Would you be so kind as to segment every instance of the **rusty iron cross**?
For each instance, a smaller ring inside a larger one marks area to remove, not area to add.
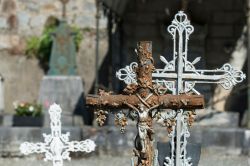
[[[124,94],[117,95],[113,95],[108,92],[100,91],[100,96],[88,96],[86,99],[86,104],[91,107],[96,107],[94,108],[100,109],[97,113],[97,119],[101,125],[106,118],[105,116],[108,112],[102,109],[129,109],[129,117],[132,117],[137,120],[137,131],[138,133],[135,140],[135,147],[134,151],[135,155],[138,159],[136,163],[132,160],[132,166],[149,166],[158,165],[154,162],[157,162],[157,153],[154,149],[153,144],[153,135],[154,131],[152,125],[153,119],[157,118],[158,113],[162,110],[158,109],[181,109],[189,110],[200,109],[204,107],[204,100],[203,96],[199,95],[187,95],[183,94],[179,95],[175,95],[169,94],[159,95],[158,91],[157,86],[154,86],[152,79],[152,74],[155,69],[154,66],[154,61],[152,57],[152,42],[148,41],[143,41],[138,43],[137,48],[138,66],[134,68],[137,78],[137,84],[131,84],[127,86],[124,90]],[[127,117],[123,112],[123,115],[121,112],[116,114],[116,123],[122,127],[123,130],[127,124]],[[168,126],[170,127],[174,124],[170,124]],[[156,111],[153,110],[157,109]]]
[[[195,87],[196,84],[219,84],[225,89],[229,89],[241,82],[246,78],[246,74],[227,63],[221,67],[213,70],[201,69],[196,69],[195,64],[199,62],[201,58],[197,56],[192,62],[188,56],[188,43],[190,35],[194,32],[194,27],[190,23],[187,16],[183,11],[179,11],[175,16],[172,22],[168,27],[167,31],[171,34],[173,42],[173,55],[171,60],[169,61],[164,57],[160,55],[160,60],[165,64],[164,68],[155,69],[152,75],[154,83],[161,87],[159,92],[160,94],[171,93],[176,95],[186,93],[200,94],[198,90]],[[192,166],[192,158],[188,156],[186,147],[187,145],[187,139],[190,135],[188,129],[190,122],[186,120],[186,116],[190,116],[182,109],[178,110],[173,110],[173,111],[161,116],[161,119],[166,120],[175,118],[176,124],[173,128],[174,130],[168,135],[171,139],[171,155],[166,157],[164,166],[171,166],[175,165]],[[133,62],[127,67],[120,69],[116,74],[118,79],[125,82],[127,85],[132,84],[137,84],[136,73],[132,70],[139,65],[135,62]]]

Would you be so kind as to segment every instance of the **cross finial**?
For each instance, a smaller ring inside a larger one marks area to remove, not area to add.
[[[65,19],[66,19],[66,4],[70,1],[68,0],[60,0],[63,6],[62,13],[62,18]]]
[[[21,154],[22,152],[25,156],[26,155],[34,153],[45,153],[45,157],[44,159],[45,161],[52,160],[53,162],[53,166],[63,166],[63,160],[68,159],[66,160],[70,160],[70,155],[69,157],[70,152],[75,152],[79,151],[89,153],[95,150],[96,145],[95,144],[92,140],[88,140],[77,142],[79,141],[69,141],[69,137],[70,133],[68,131],[66,134],[62,134],[61,131],[61,113],[62,111],[60,106],[56,104],[52,104],[54,105],[51,105],[48,112],[49,112],[51,121],[50,125],[51,127],[51,134],[43,134],[44,139],[44,143],[40,142],[38,143],[23,142],[20,147]]]

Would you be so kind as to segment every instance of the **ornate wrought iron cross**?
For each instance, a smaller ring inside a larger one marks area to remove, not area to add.
[[[70,160],[70,155],[69,157],[70,152],[79,152],[77,151],[85,152],[89,153],[95,150],[96,145],[95,144],[92,140],[86,139],[88,140],[77,142],[79,141],[71,141],[70,143],[69,138],[70,134],[68,131],[66,134],[62,134],[61,131],[61,113],[62,111],[59,105],[56,104],[50,105],[49,112],[51,120],[50,127],[51,125],[51,134],[43,134],[45,141],[44,143],[33,143],[25,142],[20,145],[20,152],[26,155],[34,153],[45,153],[45,157],[44,159],[45,161],[52,160],[53,162],[53,166],[62,166],[65,159]]]
[[[171,61],[167,61],[163,56],[160,57],[161,61],[166,65],[163,69],[157,69],[152,73],[153,81],[161,87],[160,94],[165,94],[169,90],[175,95],[187,93],[201,94],[194,88],[196,83],[204,84],[209,83],[219,84],[226,89],[229,89],[236,84],[242,82],[246,78],[245,74],[241,71],[235,69],[229,64],[224,64],[221,68],[213,70],[197,70],[194,65],[201,59],[198,57],[194,60],[192,62],[188,61],[187,53],[188,49],[188,42],[190,34],[192,33],[194,29],[190,22],[187,18],[187,15],[181,11],[176,14],[172,23],[168,28],[168,32],[172,35],[173,39],[173,58]],[[176,117],[176,121],[177,123],[175,128],[170,135],[171,141],[172,152],[170,157],[166,157],[166,166],[180,165],[187,166],[191,165],[191,158],[188,157],[186,151],[187,137],[189,137],[188,124],[186,120],[186,114],[182,114],[185,112],[181,109],[176,111],[174,110],[169,116],[164,118],[165,119]],[[133,84],[138,84],[138,80],[136,77],[136,73],[133,69],[139,65],[135,61],[128,66],[119,70],[116,74],[117,77],[128,85]]]
[[[155,69],[153,64],[152,51],[152,43],[147,41],[143,41],[138,43],[137,49],[138,63],[138,67],[134,69],[138,80],[137,84],[130,84],[124,89],[125,95],[112,95],[109,93],[101,91],[100,96],[90,97],[89,95],[86,99],[86,104],[89,106],[93,106],[100,109],[109,109],[116,108],[118,109],[127,108],[131,109],[126,116],[124,112],[116,113],[116,121],[123,129],[127,124],[127,116],[129,116],[137,120],[137,129],[138,133],[135,142],[135,147],[134,152],[138,159],[137,163],[131,165],[144,166],[154,166],[158,164],[157,157],[154,150],[153,145],[153,132],[154,134],[152,123],[153,119],[158,117],[160,110],[153,112],[156,108],[184,109],[189,110],[203,108],[204,104],[203,96],[197,95],[173,95],[169,94],[159,95],[157,87],[155,87],[152,81],[152,73]],[[98,111],[98,119],[102,124],[105,119],[106,112],[102,110]]]

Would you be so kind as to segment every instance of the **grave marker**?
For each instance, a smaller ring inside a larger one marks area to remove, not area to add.
[[[49,160],[53,161],[53,166],[63,166],[63,160],[70,160],[70,152],[84,152],[89,153],[95,150],[96,145],[95,144],[92,140],[86,139],[88,140],[77,142],[79,141],[69,141],[70,132],[65,133],[67,134],[62,134],[61,131],[61,113],[62,111],[59,105],[55,104],[54,104],[52,105],[51,105],[48,112],[49,112],[51,121],[50,123],[51,129],[51,134],[45,134],[44,132],[43,136],[45,141],[43,144],[43,142],[35,143],[25,142],[20,145],[20,150],[24,155],[28,155],[34,153],[45,153],[45,156],[44,161],[48,161]]]
[[[63,6],[62,13],[62,20],[60,20],[60,24],[59,25],[56,29],[54,33],[52,33],[53,44],[50,58],[48,75],[76,75],[76,48],[74,40],[74,35],[66,20],[66,4],[70,1],[68,0],[59,0],[61,1]]]
[[[198,57],[191,62],[188,59],[187,53],[188,49],[188,42],[190,34],[192,33],[194,29],[190,22],[187,18],[187,15],[183,11],[179,11],[176,15],[172,23],[168,28],[168,32],[172,35],[173,39],[173,58],[171,61],[167,61],[164,57],[160,57],[161,61],[166,64],[163,69],[157,69],[152,73],[153,81],[161,87],[161,94],[165,94],[167,91],[171,91],[171,93],[177,95],[185,93],[201,94],[194,88],[196,84],[220,84],[224,89],[229,89],[241,82],[246,78],[245,74],[241,71],[235,69],[229,64],[225,64],[220,68],[213,70],[199,70],[195,68],[195,64],[200,61],[200,57]],[[165,120],[176,118],[176,126],[173,126],[174,130],[168,135],[171,137],[171,156],[166,157],[165,166],[172,166],[174,165],[179,166],[181,165],[188,166],[192,165],[192,160],[187,154],[187,139],[190,135],[188,128],[190,124],[187,117],[188,116],[183,109],[177,109],[179,110],[174,110],[164,118]],[[124,81],[127,85],[134,84],[138,84],[138,80],[136,77],[136,72],[132,69],[138,65],[135,61],[128,66],[119,70],[116,75],[120,80]]]
[[[132,110],[126,115],[122,112],[116,115],[116,123],[120,125],[123,130],[127,123],[127,115],[137,120],[137,129],[138,133],[135,140],[135,145],[134,154],[138,157],[138,161],[134,164],[134,162],[132,159],[132,165],[141,166],[147,166],[158,165],[158,162],[156,152],[153,147],[153,136],[154,132],[152,124],[154,119],[155,119],[160,115],[160,111],[153,112],[154,109],[161,108],[181,109],[182,108],[189,110],[199,108],[203,108],[204,104],[203,96],[197,95],[172,95],[168,94],[160,95],[159,96],[157,87],[154,86],[152,82],[152,73],[154,69],[154,61],[152,57],[152,43],[148,41],[138,42],[137,50],[138,64],[136,68],[134,68],[138,80],[138,84],[133,84],[126,87],[124,91],[127,94],[123,95],[112,95],[109,93],[101,91],[100,96],[93,96],[95,97],[88,96],[86,99],[86,104],[100,109],[111,109],[118,108],[116,109],[128,108]],[[98,114],[97,120],[102,123],[105,118],[106,111],[100,110]],[[190,115],[193,115],[189,111],[185,111]]]
[[[40,88],[39,96],[38,100],[40,104],[45,105],[45,103],[61,103],[61,107],[63,108],[62,119],[65,125],[69,126],[82,125],[85,112],[83,104],[84,92],[83,81],[81,77],[77,75],[76,56],[76,48],[74,40],[74,35],[71,30],[66,20],[66,5],[70,0],[60,0],[62,3],[62,14],[63,18],[60,22],[59,28],[58,26],[53,34],[52,32],[53,44],[49,64],[49,70],[47,75],[43,77]],[[49,124],[49,116],[45,111],[44,125]],[[87,124],[88,117],[83,121]]]

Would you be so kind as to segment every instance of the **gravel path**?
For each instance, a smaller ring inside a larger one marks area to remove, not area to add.
[[[199,166],[250,166],[250,156],[240,155],[226,152],[219,150],[214,150],[204,151],[203,149]],[[122,156],[103,156],[95,157],[91,157],[78,159],[74,159],[73,158],[71,162],[66,161],[64,162],[64,166],[126,166],[130,166],[130,157],[128,156],[120,157]],[[28,158],[0,158],[0,166],[52,166],[52,162],[44,162],[40,159],[36,159],[35,157],[30,157]]]

